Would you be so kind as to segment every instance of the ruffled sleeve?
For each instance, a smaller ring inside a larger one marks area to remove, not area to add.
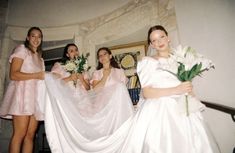
[[[58,62],[56,62],[51,69],[51,72],[54,73],[60,74],[62,77],[64,74],[64,70],[60,63]]]
[[[154,68],[155,67],[153,63],[154,61],[152,60],[155,60],[150,57],[145,57],[140,61],[138,62],[137,67],[137,73],[139,77],[139,82],[140,80],[141,86],[142,88],[148,86],[150,86],[152,83],[152,77],[151,73],[152,75]]]
[[[13,59],[13,58],[18,57],[16,58],[20,58],[24,60],[27,56],[29,53],[29,52],[25,46],[23,45],[19,45],[19,46],[15,48],[12,55],[10,56],[9,61],[11,63]]]
[[[63,65],[60,64],[62,63],[56,62],[53,66],[51,70],[52,73],[59,74],[61,78],[63,78],[67,77],[71,75],[71,73],[67,72],[63,66]]]

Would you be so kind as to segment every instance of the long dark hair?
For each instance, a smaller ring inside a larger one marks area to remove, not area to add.
[[[152,32],[156,30],[160,30],[164,32],[165,32],[165,33],[168,37],[168,33],[164,27],[160,25],[157,25],[153,26],[149,29],[148,33],[148,37],[147,40],[149,45],[151,43],[150,36]]]
[[[63,54],[61,62],[64,63],[68,60],[70,60],[69,56],[68,58],[66,54],[68,53],[68,48],[71,46],[73,46],[77,48],[78,51],[78,49],[77,45],[73,43],[68,43],[70,44],[67,44],[64,48]]]
[[[103,64],[99,62],[99,53],[101,50],[105,50],[109,55],[112,55],[112,58],[110,60],[110,65],[115,68],[119,68],[120,70],[120,67],[116,61],[115,60],[112,54],[110,49],[106,47],[101,47],[103,48],[99,48],[97,52],[97,54],[98,64],[96,69],[98,70],[102,68],[103,68]]]
[[[37,49],[38,50],[36,50],[40,57],[42,56],[42,46],[43,38],[43,34],[40,28],[38,27],[31,27],[28,31],[27,36],[28,38],[33,30],[38,30],[41,34],[41,42]],[[24,43],[25,47],[29,49],[29,50],[33,52],[30,46],[28,39],[26,38],[25,42]]]

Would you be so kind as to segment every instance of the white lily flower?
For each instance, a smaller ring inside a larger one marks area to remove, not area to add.
[[[202,55],[198,53],[193,49],[191,47],[187,46],[183,48],[181,47],[183,46],[179,45],[176,50],[173,50],[173,55],[170,56],[172,57],[168,59],[168,62],[169,66],[163,65],[161,69],[165,70],[173,74],[181,81],[192,81],[193,78],[201,74],[203,71],[208,70],[211,68],[214,68],[214,65],[211,60],[204,58],[203,55]],[[188,95],[185,96],[186,100],[186,108],[187,116],[189,115],[188,102]],[[170,61],[173,60],[174,62]],[[172,66],[175,65],[176,67]],[[201,63],[201,67],[200,65]],[[178,73],[177,71],[178,69]]]

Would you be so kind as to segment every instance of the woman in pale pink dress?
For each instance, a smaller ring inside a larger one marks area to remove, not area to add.
[[[51,72],[57,75],[58,77],[63,79],[70,87],[74,89],[79,90],[85,91],[90,89],[89,82],[89,76],[87,72],[79,73],[74,73],[72,74],[66,71],[64,67],[58,62],[56,62],[53,67],[52,66]],[[72,60],[79,55],[78,47],[75,44],[71,43],[73,44],[68,44],[65,46],[63,56],[62,63],[64,63],[68,60]]]
[[[43,35],[41,30],[37,27],[33,27],[29,29],[24,45],[21,45],[15,48],[13,54],[11,55],[9,60],[10,64],[10,80],[11,80],[5,93],[2,105],[0,109],[0,116],[3,118],[9,118],[13,119],[13,134],[10,141],[9,148],[9,153],[20,153],[21,151],[25,153],[33,153],[33,142],[36,130],[38,125],[38,120],[43,120],[43,113],[39,111],[38,98],[39,91],[38,90],[38,86],[39,80],[44,80],[44,62],[41,56],[42,52],[41,48]]]
[[[101,47],[97,52],[98,64],[97,69],[93,74],[91,84],[93,88],[97,88],[101,87],[108,86],[112,85],[116,83],[122,83],[126,84],[127,80],[123,69],[120,69],[119,65],[118,64],[113,57],[109,48],[105,47]]]

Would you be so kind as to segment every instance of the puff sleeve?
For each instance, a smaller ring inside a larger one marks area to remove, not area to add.
[[[151,79],[152,81],[153,77],[152,79],[153,76],[151,74],[153,73],[154,67],[153,60],[155,60],[150,57],[145,57],[140,61],[138,62],[137,67],[137,73],[139,77],[139,82],[140,80],[141,86],[142,88],[148,86],[150,86],[152,83]]]
[[[27,56],[29,54],[27,49],[24,45],[20,45],[13,50],[13,54],[10,56],[9,61],[11,63],[13,59],[13,58],[18,57],[16,58],[20,58],[24,60]]]

